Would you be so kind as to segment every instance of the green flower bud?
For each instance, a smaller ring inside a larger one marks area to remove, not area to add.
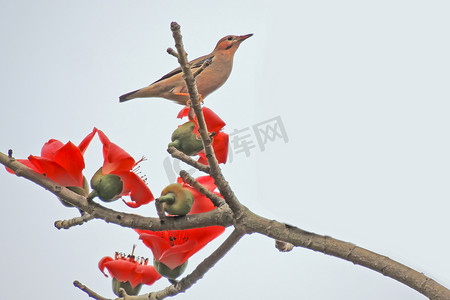
[[[161,197],[157,200],[162,203],[165,211],[169,214],[182,216],[188,214],[193,206],[194,200],[193,194],[188,190],[184,189],[182,185],[178,183],[174,183],[167,186],[161,193]]]
[[[100,169],[95,173],[91,179],[90,183],[91,187],[91,188],[95,190],[100,180],[103,175],[102,172],[102,168],[98,168]]]
[[[169,279],[175,279],[181,275],[185,270],[187,267],[188,261],[177,267],[172,270],[169,267],[155,259],[154,258],[153,264],[156,270],[160,275],[165,277]]]
[[[91,180],[91,188],[95,191],[95,195],[99,197],[103,201],[107,202],[111,202],[118,199],[118,196],[122,193],[123,187],[123,183],[121,179],[118,175],[112,174],[108,174],[102,175],[102,168],[100,168],[94,175]]]
[[[194,122],[189,121],[183,124],[176,129],[173,133],[171,138],[172,142],[167,146],[173,146],[177,149],[185,154],[190,156],[195,155],[203,149],[203,144],[201,139],[197,135],[193,133],[195,126]]]
[[[126,291],[127,294],[132,296],[137,295],[138,295],[141,289],[142,285],[142,283],[138,284],[134,289],[129,281],[123,282],[120,281],[113,277],[112,284],[114,294],[118,296],[118,297],[122,297],[121,296],[119,293],[119,289],[122,288]]]
[[[85,177],[83,177],[83,183],[84,187],[83,188],[78,186],[71,186],[65,187],[68,189],[78,194],[86,197],[88,195],[89,191],[89,187],[87,181]],[[67,207],[74,207],[73,205],[65,201],[60,198],[58,198],[63,205]]]

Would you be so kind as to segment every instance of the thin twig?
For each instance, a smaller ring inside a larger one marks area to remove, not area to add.
[[[210,59],[205,60],[201,66],[197,69],[196,70],[193,74],[194,79],[195,78],[203,72],[212,62],[212,58],[208,58]]]
[[[216,207],[221,207],[221,206],[226,204],[225,200],[224,199],[210,191],[205,187],[201,184],[193,177],[187,172],[185,170],[181,170],[180,172],[180,176],[183,180],[186,184],[187,183],[195,189],[210,199]]]
[[[172,157],[176,158],[197,169],[205,173],[209,174],[210,170],[210,167],[206,165],[200,163],[189,156],[180,151],[173,146],[171,146],[166,150],[170,153]]]
[[[110,299],[103,297],[98,294],[90,289],[86,286],[82,284],[78,281],[77,280],[73,282],[74,286],[78,288],[84,292],[90,297],[99,300],[110,300]]]
[[[68,220],[59,220],[55,221],[54,226],[58,229],[68,229],[74,226],[81,225],[93,219],[94,219],[94,217],[86,212],[82,212],[80,217],[76,217]]]
[[[178,58],[178,54],[174,49],[169,47],[167,50],[167,53],[177,58]]]
[[[158,215],[161,223],[165,223],[164,222],[167,218],[166,214],[165,213],[163,205],[159,200],[159,198],[155,199],[155,205],[157,212]]]
[[[178,55],[178,61],[183,72],[187,88],[189,93],[193,108],[197,117],[199,128],[199,132],[202,139],[207,160],[210,167],[210,174],[215,180],[215,182],[221,194],[235,215],[238,220],[244,211],[244,207],[240,204],[222,173],[214,153],[214,150],[211,143],[211,139],[208,133],[207,127],[200,104],[200,98],[193,74],[188,62],[186,52],[184,48],[180,31],[180,25],[175,22],[171,22],[171,29]]]
[[[149,300],[160,300],[170,296],[173,296],[185,291],[189,288],[199,280],[221,259],[229,252],[245,233],[241,231],[235,229],[225,241],[209,256],[202,262],[197,266],[193,272],[182,279],[176,284],[168,287],[160,291],[149,293]]]
[[[78,281],[74,281],[74,286],[85,292],[89,297],[99,300],[111,300],[113,299],[103,297]],[[119,298],[114,298],[114,300],[148,300],[148,294],[139,295],[135,296],[129,295],[126,292],[123,288],[120,288],[118,293],[122,296]]]

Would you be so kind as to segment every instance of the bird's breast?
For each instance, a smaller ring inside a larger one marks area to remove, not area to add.
[[[217,89],[223,85],[231,74],[232,64],[225,64],[215,61],[213,61],[210,66],[207,67],[196,79],[197,87],[199,92],[203,98]]]

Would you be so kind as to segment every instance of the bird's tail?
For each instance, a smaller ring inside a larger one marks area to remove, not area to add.
[[[124,102],[135,98],[137,98],[132,95],[139,91],[140,90],[136,90],[131,92],[130,92],[120,96],[119,98],[119,102]]]

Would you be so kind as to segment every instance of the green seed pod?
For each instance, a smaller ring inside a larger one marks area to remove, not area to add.
[[[188,261],[187,261],[181,265],[173,269],[173,270],[164,264],[154,259],[153,264],[156,270],[160,275],[165,277],[169,279],[175,279],[181,275],[185,270],[187,267]]]
[[[203,149],[203,144],[201,139],[197,135],[193,133],[195,126],[194,122],[189,121],[183,124],[176,129],[173,133],[171,138],[172,142],[167,146],[173,146],[180,151],[187,155],[191,156],[195,155]]]
[[[159,202],[163,204],[163,208],[168,214],[182,216],[188,214],[193,206],[194,200],[193,194],[188,190],[184,189],[182,185],[178,183],[174,183],[169,185],[162,190],[161,195],[158,199]]]
[[[126,291],[127,294],[133,296],[138,295],[141,289],[142,285],[142,283],[141,283],[137,285],[133,288],[130,282],[129,281],[123,282],[120,281],[113,277],[112,284],[114,294],[118,296],[118,297],[122,297],[121,296],[119,293],[119,289],[122,288]]]
[[[94,191],[99,198],[103,201],[107,202],[111,202],[118,199],[118,196],[122,193],[123,187],[123,183],[121,179],[118,175],[112,174],[108,174],[102,175],[102,168],[100,168],[94,175],[91,180],[91,186]]]
[[[103,175],[102,174],[102,168],[98,168],[100,169],[95,173],[91,179],[90,184],[92,189],[95,190],[100,180]]]

